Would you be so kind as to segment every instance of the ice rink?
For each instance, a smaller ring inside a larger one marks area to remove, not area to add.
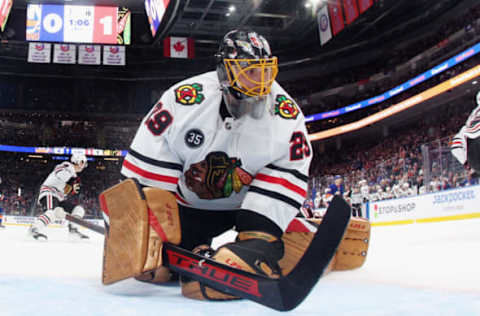
[[[103,286],[100,281],[102,258],[103,236],[85,230],[92,238],[88,241],[76,241],[67,236],[66,228],[51,228],[47,230],[49,242],[37,242],[26,235],[26,227],[8,226],[0,231],[0,315],[44,316],[69,315],[87,316],[96,315],[128,316],[169,315],[281,315],[365,315],[436,315],[480,315],[480,219],[397,226],[373,227],[371,242],[366,264],[356,271],[334,272],[322,278],[305,301],[292,312],[281,313],[248,301],[222,302],[201,302],[189,300],[182,297],[178,286],[154,286],[131,280],[126,280],[110,286]]]

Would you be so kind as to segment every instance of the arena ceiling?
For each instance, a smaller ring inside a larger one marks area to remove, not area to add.
[[[362,15],[326,45],[321,47],[319,43],[318,27],[315,16],[316,6],[305,7],[306,0],[179,0],[179,12],[165,35],[193,37],[195,41],[196,60],[190,61],[168,60],[163,57],[161,39],[154,40],[150,33],[143,0],[79,0],[75,1],[51,0],[14,0],[14,6],[0,45],[0,74],[10,69],[14,65],[17,73],[34,72],[33,67],[25,62],[27,47],[25,39],[25,10],[28,3],[69,4],[67,3],[124,6],[132,10],[132,44],[127,55],[129,66],[122,70],[115,70],[113,77],[128,80],[149,77],[156,70],[161,70],[164,75],[176,80],[176,76],[201,72],[211,68],[213,61],[212,57],[217,48],[217,43],[228,30],[241,26],[251,27],[267,37],[275,54],[279,56],[280,66],[303,64],[324,60],[341,52],[353,53],[378,49],[408,36],[421,27],[444,19],[458,11],[473,5],[478,0],[417,0],[413,1],[383,0],[377,1],[372,8]],[[57,73],[73,72],[72,76],[86,73],[90,70],[58,70],[64,66],[49,65],[50,67],[42,67],[42,73]],[[98,69],[89,68],[98,76]],[[104,70],[104,74],[108,77],[108,70]],[[232,5],[236,9],[230,12]],[[315,0],[319,2],[326,0]]]

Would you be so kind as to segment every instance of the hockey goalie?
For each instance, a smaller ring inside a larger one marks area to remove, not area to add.
[[[101,193],[100,200],[107,227],[105,242],[102,282],[106,284],[133,277],[145,282],[162,283],[177,277],[163,265],[162,249],[168,244],[178,245],[182,248],[224,265],[272,279],[282,278],[297,264],[303,253],[309,247],[318,223],[302,222],[309,231],[289,229],[306,197],[308,174],[312,153],[303,115],[297,104],[275,80],[278,71],[277,58],[273,56],[265,38],[254,31],[241,29],[228,32],[222,40],[217,55],[217,69],[185,80],[169,88],[143,120],[134,138],[120,172],[128,179]],[[230,300],[238,297],[210,287],[196,280],[180,276],[182,294],[187,297],[202,300]],[[338,238],[332,241],[332,252],[320,259],[329,262],[343,235],[350,215],[349,208],[338,221],[332,220],[329,224]],[[235,241],[212,250],[211,240],[231,228],[239,233]],[[361,264],[345,264],[344,256],[335,260],[332,268],[353,267]],[[326,231],[324,223],[320,223],[320,232]],[[349,257],[350,247],[345,247]]]

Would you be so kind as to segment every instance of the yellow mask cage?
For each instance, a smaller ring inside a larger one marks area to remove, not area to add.
[[[224,63],[230,86],[234,89],[248,96],[263,96],[269,94],[271,90],[271,87],[278,73],[278,60],[276,56],[271,58],[257,59],[224,59]]]

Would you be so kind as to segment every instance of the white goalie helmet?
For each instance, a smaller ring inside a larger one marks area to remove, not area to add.
[[[84,164],[83,165],[85,168],[87,165],[87,157],[83,154],[77,153],[73,153],[70,159],[70,160],[73,164],[78,165]]]

